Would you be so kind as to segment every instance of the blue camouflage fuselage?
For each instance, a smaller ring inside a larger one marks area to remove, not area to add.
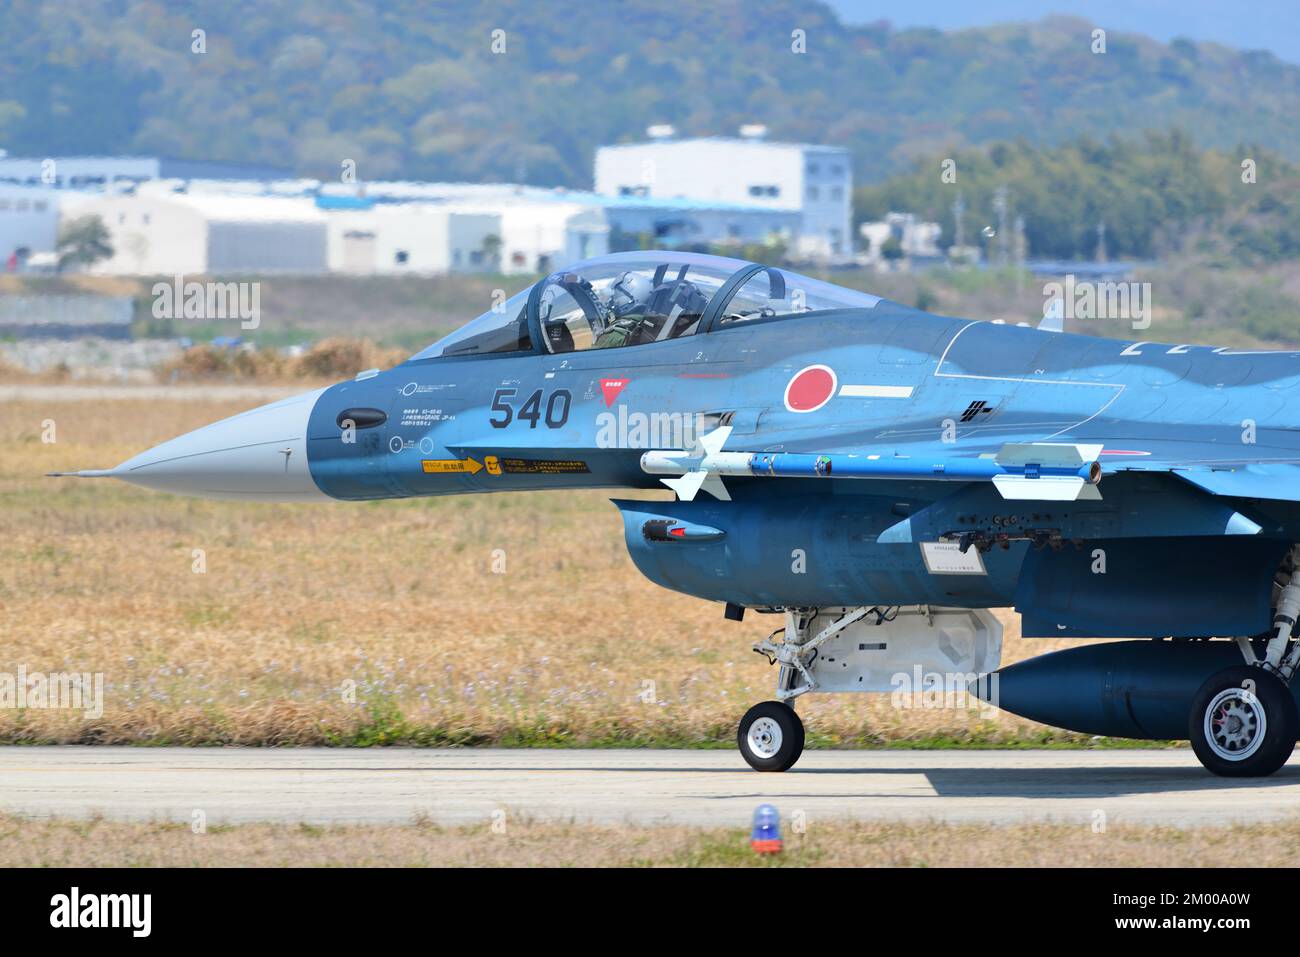
[[[944,459],[984,457],[1013,442],[1100,443],[1104,473],[1098,501],[1004,502],[988,484],[882,480],[727,478],[731,501],[621,501],[632,557],[651,578],[678,591],[749,606],[917,604],[981,607],[1016,605],[1048,633],[1141,634],[1135,627],[1078,609],[1076,576],[1053,589],[1066,555],[1086,564],[1096,542],[1116,543],[1137,568],[1161,560],[1158,539],[1183,539],[1182,552],[1226,535],[1243,513],[1254,527],[1232,563],[1243,572],[1275,561],[1300,531],[1300,510],[1288,497],[1259,498],[1257,486],[1217,489],[1264,465],[1289,470],[1300,458],[1300,406],[1290,404],[1300,385],[1298,354],[1116,340],[935,316],[884,301],[875,306],[769,319],[633,348],[421,360],[325,390],[311,414],[307,446],[311,477],[325,494],[344,500],[534,489],[663,487],[640,466],[646,448],[686,448],[701,432],[724,422],[732,427],[725,449]],[[1256,624],[1263,611],[1254,588],[1249,596],[1224,600],[1220,591],[1170,618],[1163,606],[1157,633],[1214,633],[1209,626]],[[920,545],[968,532],[996,543],[984,552],[984,574],[934,574]],[[687,544],[650,542],[641,530],[655,516],[698,522],[724,531],[722,540]],[[811,366],[828,369],[831,393],[805,412],[790,391],[796,376]],[[881,543],[881,534],[910,518],[908,535]],[[384,421],[348,432],[347,415]],[[1267,482],[1295,483],[1288,470],[1267,475]],[[1024,578],[1037,567],[1034,592],[1027,593]]]

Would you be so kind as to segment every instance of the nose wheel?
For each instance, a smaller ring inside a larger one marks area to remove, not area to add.
[[[1222,670],[1208,679],[1194,697],[1189,722],[1189,732],[1193,749],[1203,765],[1216,775],[1233,777],[1264,776],[1271,774],[1285,764],[1294,749],[1300,724],[1295,703],[1287,685],[1275,675],[1258,667],[1243,665]]]
[[[794,765],[804,749],[805,735],[803,723],[790,705],[777,701],[768,701],[753,706],[740,722],[737,733],[737,741],[740,752],[749,765],[759,771],[785,771]]]

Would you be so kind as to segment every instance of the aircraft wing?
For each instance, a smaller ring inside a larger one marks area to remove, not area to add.
[[[1142,443],[1144,451],[1140,452],[1106,446],[1100,458],[1104,473],[1127,471],[1168,473],[1196,488],[1215,496],[1283,501],[1300,501],[1300,459],[1283,449],[1261,449],[1258,454],[1243,454],[1240,448],[1229,451],[1222,446],[1164,440]]]
[[[1211,494],[1218,496],[1286,501],[1300,501],[1300,463],[1249,463],[1234,468],[1224,467],[1172,467],[1168,470],[1178,478]]]

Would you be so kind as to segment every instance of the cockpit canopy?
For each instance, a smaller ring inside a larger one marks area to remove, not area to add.
[[[681,252],[655,251],[619,253],[595,258],[552,273],[531,287],[497,305],[473,321],[412,357],[412,361],[448,357],[529,352],[558,353],[641,345],[672,340],[747,323],[834,309],[875,307],[880,298],[783,270],[718,256]]]

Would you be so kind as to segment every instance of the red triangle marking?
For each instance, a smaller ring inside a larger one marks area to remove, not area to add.
[[[606,406],[610,407],[618,397],[623,390],[630,382],[630,378],[616,378],[614,379],[601,379],[600,384]]]

